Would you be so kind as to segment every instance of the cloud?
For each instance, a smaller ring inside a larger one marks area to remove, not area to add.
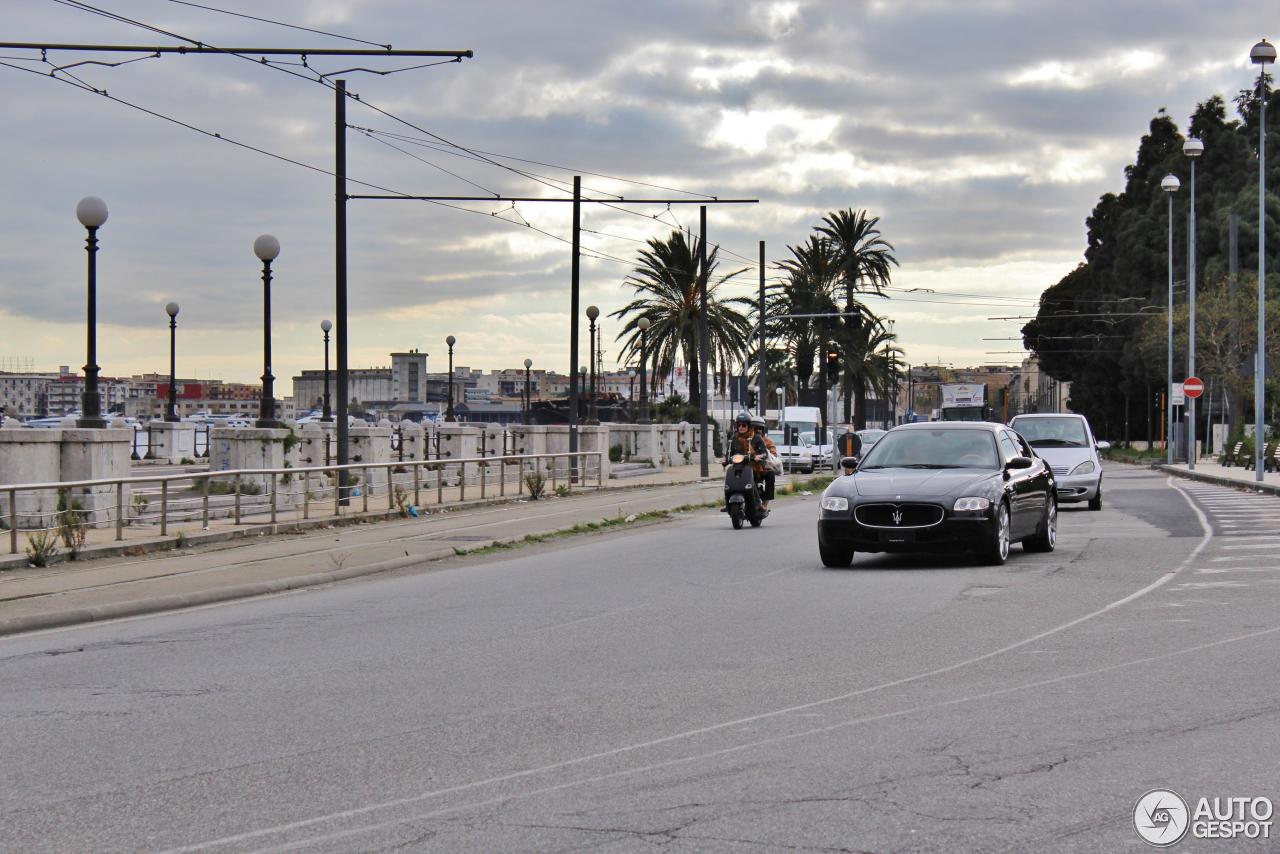
[[[529,4],[447,4],[426,15],[419,0],[300,0],[289,8],[294,23],[403,47],[475,49],[474,60],[383,77],[349,71],[348,123],[380,135],[347,134],[350,178],[411,194],[563,196],[576,169],[589,196],[689,197],[674,190],[761,199],[760,205],[710,207],[709,232],[729,270],[766,240],[770,259],[780,258],[828,211],[853,206],[879,217],[903,264],[894,280],[953,290],[1008,286],[1025,295],[1054,282],[1082,255],[1085,217],[1100,194],[1117,188],[1151,117],[1162,106],[1181,121],[1204,98],[1248,85],[1258,9],[1238,0],[1205,10],[1185,0],[1164,3],[1158,16],[1095,0],[886,1],[865,3],[656,0],[640,5],[554,1]],[[165,360],[163,303],[182,303],[180,354],[232,379],[253,380],[261,321],[261,272],[250,246],[258,233],[273,232],[283,244],[274,282],[277,375],[288,376],[319,361],[317,323],[334,312],[333,95],[327,88],[255,62],[219,56],[168,56],[111,69],[84,65],[76,75],[116,96],[223,136],[221,141],[38,75],[0,66],[6,85],[6,134],[0,138],[0,175],[11,203],[0,211],[0,308],[7,326],[2,356],[31,356],[44,366],[82,363],[85,234],[74,218],[75,202],[89,193],[106,198],[112,214],[101,235],[99,306],[104,370],[115,373],[161,369]],[[530,356],[543,366],[567,367],[570,208],[564,204],[459,202],[460,211],[418,202],[352,201],[347,204],[353,362],[458,335],[477,367],[509,367]],[[614,208],[583,206],[584,248],[622,260],[583,258],[583,293],[607,314],[632,297],[623,282],[642,241],[697,222],[697,206]],[[153,0],[117,0],[114,10],[214,44],[339,44],[343,42]],[[152,43],[156,35],[55,4],[18,4],[5,15],[8,38],[17,41]],[[971,306],[890,301],[903,341],[979,362],[988,349],[966,324],[987,322]],[[524,159],[467,156],[441,139]],[[360,63],[312,56],[311,65],[330,71]],[[300,166],[231,144],[228,139],[278,154]],[[755,271],[730,291],[751,294]],[[382,192],[352,183],[351,193]]]

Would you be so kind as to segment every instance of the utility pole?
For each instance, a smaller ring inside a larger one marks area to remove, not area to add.
[[[765,322],[766,300],[766,279],[765,240],[759,240],[759,303],[758,307],[759,323],[759,364],[757,385],[759,389],[758,400],[760,408],[760,416],[764,416],[767,410],[768,372],[766,349],[766,327]]]
[[[699,377],[701,385],[700,392],[700,476],[704,478],[709,477],[708,420],[708,403],[710,387],[708,380],[708,359],[709,341],[707,291],[708,282],[706,236],[706,205],[701,205],[700,209],[699,298]]]
[[[575,175],[573,179],[571,255],[571,297],[569,403],[568,421],[569,437],[569,453],[576,454],[579,447],[579,407],[578,368],[579,322],[581,194],[581,176]],[[577,457],[571,457],[571,483],[577,468]]]

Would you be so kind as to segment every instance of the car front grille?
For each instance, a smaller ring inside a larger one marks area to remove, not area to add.
[[[1071,466],[1052,466],[1052,471],[1055,476],[1060,477],[1068,476],[1071,470]]]
[[[877,503],[860,505],[855,509],[854,518],[862,526],[878,528],[896,528],[927,527],[939,524],[944,518],[944,509],[939,505],[919,503]]]

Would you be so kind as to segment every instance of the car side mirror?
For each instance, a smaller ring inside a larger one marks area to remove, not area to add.
[[[1029,469],[1034,465],[1034,461],[1028,457],[1019,456],[1011,459],[1006,463],[1005,468],[1009,470]]]
[[[1110,448],[1111,444],[1106,441],[1098,441],[1095,446],[1098,450],[1106,450]]]

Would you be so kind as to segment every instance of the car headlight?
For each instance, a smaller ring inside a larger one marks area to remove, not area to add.
[[[1096,468],[1095,464],[1092,460],[1088,460],[1074,467],[1071,472],[1071,475],[1079,475],[1088,474],[1094,472]]]
[[[958,512],[980,511],[988,509],[991,503],[988,499],[980,497],[963,497],[957,499],[953,507],[953,511]]]
[[[847,497],[829,496],[822,499],[821,506],[824,511],[847,511],[849,506]]]

